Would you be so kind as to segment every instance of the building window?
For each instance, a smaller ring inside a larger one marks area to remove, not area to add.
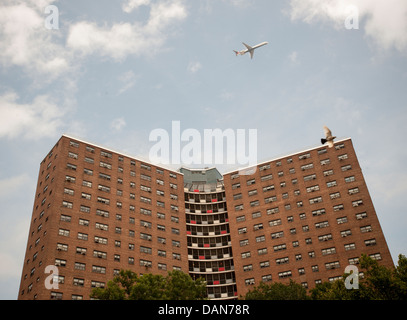
[[[325,208],[320,208],[322,209],[313,210],[312,212],[312,216],[319,216],[325,214],[326,212]]]
[[[331,262],[325,263],[325,266],[327,270],[340,268],[340,266],[339,261],[333,261],[335,262]]]
[[[279,208],[277,207],[273,208],[267,209],[267,211],[266,211],[268,215],[277,213],[279,212]]]
[[[353,201],[352,204],[353,207],[357,207],[363,205],[363,200],[360,199],[360,200]]]
[[[93,265],[92,268],[92,272],[96,273],[105,274],[106,274],[106,268],[102,266],[97,266]]]
[[[336,212],[337,211],[344,210],[344,205],[342,204],[337,205],[333,206],[333,210]]]
[[[321,251],[322,255],[329,255],[334,254],[336,253],[336,249],[335,247],[331,247],[331,248],[322,249]]]
[[[51,292],[50,297],[51,300],[62,300],[63,296],[63,293],[57,292]]]
[[[69,237],[70,233],[70,231],[65,229],[59,229],[59,230],[58,234],[62,236]]]
[[[332,181],[327,182],[327,186],[328,188],[332,187],[337,186],[337,184],[336,180]]]
[[[346,154],[342,154],[344,155],[339,155],[338,158],[340,161],[347,159],[348,159],[348,155]]]
[[[285,264],[289,263],[289,258],[287,257],[282,257],[284,258],[279,258],[275,260],[277,265]]]
[[[355,181],[355,177],[353,176],[348,176],[350,177],[345,177],[345,181],[346,183],[350,183]]]
[[[279,232],[272,233],[271,236],[272,239],[282,238],[284,236],[284,232],[283,231],[279,231]]]
[[[289,269],[288,271],[280,272],[279,271],[278,275],[280,279],[287,278],[292,276],[292,273]]]
[[[100,173],[99,174],[99,178],[109,181],[111,180],[111,176],[106,174]]]
[[[340,198],[340,192],[337,192],[330,194],[330,199],[335,199]]]
[[[309,199],[309,203],[312,204],[318,203],[322,202],[322,197],[320,196],[315,198]]]
[[[365,218],[367,218],[367,213],[365,212],[360,213],[356,214],[356,218],[357,220],[361,220]]]
[[[277,197],[276,196],[273,196],[269,197],[264,199],[264,200],[266,204],[268,203],[272,203],[273,201],[277,201]]]
[[[267,282],[272,281],[272,275],[270,274],[268,275],[264,275],[262,276],[262,280],[263,282]]]
[[[254,270],[253,269],[253,265],[251,264],[249,265],[244,265],[243,267],[243,271],[245,272]]]
[[[249,251],[247,252],[241,253],[241,258],[244,259],[252,257],[251,256],[251,252]]]
[[[72,202],[64,201],[62,203],[63,208],[64,207],[70,209],[72,209],[73,205],[73,204]]]
[[[279,244],[281,245],[277,245],[273,246],[273,250],[276,252],[279,251],[286,250],[286,244]]]
[[[247,233],[247,227],[242,227],[244,228],[239,228],[238,230],[238,234],[242,234]]]
[[[344,172],[352,169],[351,165],[346,165],[341,167],[342,172]]]
[[[76,270],[80,270],[84,271],[86,266],[84,263],[76,262],[75,261],[74,268]]]
[[[236,205],[235,207],[235,211],[239,211],[244,209],[243,204],[239,204],[241,205]]]
[[[305,182],[310,181],[316,179],[316,174],[310,174],[312,175],[304,176],[304,180]]]
[[[260,211],[252,213],[252,217],[253,219],[261,217],[261,212]]]
[[[307,154],[303,154],[298,157],[300,159],[298,160],[303,160],[311,157],[310,153],[305,153]]]
[[[375,246],[376,244],[376,239],[367,239],[369,240],[365,240],[364,242],[366,246]]]
[[[380,253],[375,253],[377,254],[372,254],[368,256],[375,260],[381,260],[382,258]]]
[[[321,160],[320,162],[321,166],[325,165],[330,164],[330,159],[329,158],[327,159]]]
[[[237,183],[232,185],[232,190],[234,190],[241,187],[240,183]]]
[[[360,227],[361,233],[371,232],[373,231],[371,225],[366,225],[368,226],[364,226]]]
[[[355,243],[349,243],[351,244],[346,244],[344,245],[345,251],[354,250],[356,249],[356,247]]]
[[[324,241],[328,241],[333,239],[332,234],[328,234],[324,235],[318,236],[318,240],[322,242]]]
[[[342,217],[335,219],[337,220],[337,224],[342,224],[348,222],[348,220],[346,216]]]
[[[319,229],[321,228],[325,228],[329,226],[329,222],[327,221],[322,221],[324,222],[315,223],[315,228]]]
[[[281,219],[277,219],[269,221],[269,226],[274,226],[281,225]]]
[[[271,180],[273,178],[272,174],[267,175],[263,176],[261,178],[262,183],[264,181]]]
[[[152,267],[152,262],[147,260],[140,259],[139,261],[139,265],[142,266],[147,267],[145,268]]]

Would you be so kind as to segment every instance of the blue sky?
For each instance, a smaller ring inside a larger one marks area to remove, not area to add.
[[[258,129],[258,160],[264,160],[317,145],[323,134],[322,125],[328,125],[335,135],[352,139],[380,221],[395,263],[399,253],[407,254],[407,239],[404,197],[407,193],[407,178],[405,141],[407,113],[407,3],[403,0],[311,0],[193,0],[89,0],[85,1],[4,0],[0,5],[0,147],[2,151],[0,177],[0,299],[13,299],[17,296],[40,162],[64,132],[138,157],[147,158],[153,143],[148,140],[151,130],[162,128],[171,131],[171,121],[181,121],[181,130],[192,128],[201,132],[205,129]],[[43,24],[48,15],[43,12],[48,5],[55,5],[59,12],[59,29],[49,30]],[[258,49],[252,61],[248,55],[236,57],[232,50],[243,50],[242,41],[253,45],[268,40],[269,45]],[[359,29],[347,29],[343,22],[356,12],[352,8],[358,11]]]

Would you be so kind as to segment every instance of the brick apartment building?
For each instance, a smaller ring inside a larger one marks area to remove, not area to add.
[[[88,299],[92,288],[102,287],[122,269],[130,269],[140,274],[146,273],[163,274],[175,269],[189,273],[193,278],[205,276],[209,299],[235,299],[263,281],[287,281],[291,279],[308,288],[313,288],[317,283],[342,277],[346,265],[357,264],[361,254],[365,253],[387,266],[394,266],[350,138],[338,141],[333,148],[321,146],[259,164],[252,175],[243,175],[233,172],[222,175],[214,168],[198,170],[182,168],[177,172],[83,141],[64,135],[41,162],[18,299]],[[45,288],[51,273],[46,266],[57,266],[58,270],[54,283],[58,282],[58,288]]]

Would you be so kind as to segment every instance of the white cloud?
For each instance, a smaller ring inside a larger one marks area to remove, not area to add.
[[[202,64],[201,63],[197,61],[198,62],[190,62],[187,69],[190,73],[195,73],[199,71],[202,67]]]
[[[30,103],[18,103],[19,97],[15,92],[11,91],[0,96],[0,114],[2,115],[0,118],[0,137],[14,138],[21,135],[27,139],[33,139],[33,140],[45,137],[53,136],[57,133],[64,123],[62,118],[64,115],[64,110],[56,105],[48,95],[39,95]]]
[[[86,21],[79,22],[70,26],[69,33],[67,40],[67,47],[78,53],[85,55],[90,55],[95,53],[113,58],[115,60],[122,60],[130,55],[150,55],[161,48],[170,34],[172,25],[176,22],[185,19],[187,15],[186,9],[182,0],[175,1],[159,1],[150,4],[150,14],[147,23],[143,25],[137,22],[132,24],[128,23],[116,23],[109,27],[107,26],[102,27],[90,22]]]
[[[141,6],[146,6],[150,4],[150,0],[127,0],[122,6],[123,11],[127,13],[129,13],[137,9]]]
[[[63,46],[55,43],[54,38],[59,36],[58,30],[49,30],[45,28],[44,21],[45,21],[44,8],[53,1],[5,1],[0,6],[0,64],[6,67],[15,66],[22,67],[29,71],[31,76],[36,75],[47,75],[46,79],[49,81],[57,77],[69,69],[69,60],[68,55],[65,51]]]
[[[298,52],[294,51],[292,52],[288,55],[288,60],[289,58],[290,63],[292,66],[296,66],[299,65],[300,61],[299,63]]]
[[[112,121],[110,125],[111,128],[116,131],[119,131],[126,126],[126,122],[124,118],[122,116],[121,118],[117,118]]]
[[[359,21],[360,29],[363,29],[367,38],[371,39],[380,48],[386,50],[394,48],[400,51],[407,51],[407,2],[404,0],[389,0],[385,1],[379,0],[313,0],[290,0],[291,7],[290,14],[292,20],[301,20],[307,23],[318,22],[327,22],[332,23],[337,28],[345,28],[345,20],[353,14],[352,8],[357,8],[359,12]]]

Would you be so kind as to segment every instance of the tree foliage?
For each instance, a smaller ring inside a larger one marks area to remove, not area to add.
[[[121,270],[119,274],[112,280],[108,282],[106,288],[95,288],[91,294],[91,298],[103,300],[202,300],[206,298],[206,285],[203,279],[198,279],[194,281],[189,275],[177,270],[169,272],[167,276],[149,274],[145,274],[141,276],[137,276],[137,274],[129,270]]]
[[[294,282],[295,281],[290,280],[289,284],[277,283],[265,284],[267,283],[262,283],[253,289],[248,292],[245,297],[246,300],[304,300],[308,299],[306,291],[301,285]]]
[[[393,268],[389,268],[380,265],[377,261],[366,255],[362,255],[360,259],[359,271],[364,271],[364,278],[359,280],[359,288],[348,290],[345,286],[345,280],[349,274],[344,274],[343,279],[330,282],[324,282],[318,285],[307,294],[306,290],[300,285],[292,281],[288,284],[278,283],[273,283],[269,284],[261,283],[253,289],[248,292],[244,298],[247,300],[304,300],[308,299],[317,300],[407,300],[407,258],[403,255],[399,255],[398,267]]]
[[[332,282],[325,282],[319,285],[314,289],[311,290],[311,298],[315,300],[407,300],[407,258],[403,255],[399,255],[398,267],[394,268],[389,268],[380,265],[377,261],[366,255],[362,255],[360,262],[360,267],[364,273],[364,279],[359,280],[359,289],[355,290],[347,290],[344,284],[344,280],[339,280]],[[344,279],[346,278],[347,274],[345,274]]]

